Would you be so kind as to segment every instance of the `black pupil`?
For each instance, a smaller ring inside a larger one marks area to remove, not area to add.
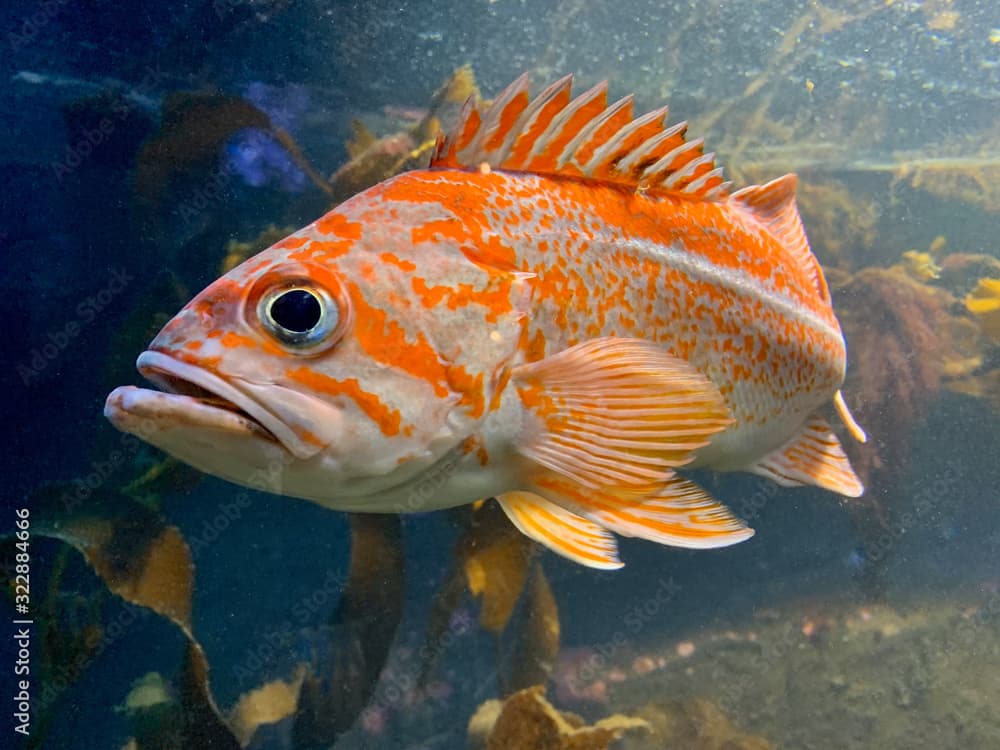
[[[276,324],[291,332],[304,333],[312,329],[319,323],[322,312],[320,303],[316,296],[308,291],[300,289],[294,289],[286,292],[277,297],[271,305],[270,312],[272,318]]]

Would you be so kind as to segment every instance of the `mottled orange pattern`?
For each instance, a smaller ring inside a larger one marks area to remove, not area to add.
[[[794,200],[795,176],[733,192],[700,139],[687,139],[685,123],[666,125],[666,108],[634,118],[630,96],[608,105],[604,83],[572,99],[568,77],[530,98],[523,76],[485,107],[469,103],[452,133],[439,138],[430,168],[404,174],[374,186],[235,269],[198,295],[157,337],[144,361],[163,378],[194,377],[205,388],[223,390],[300,459],[312,460],[291,492],[338,507],[341,487],[323,473],[375,490],[351,494],[350,507],[381,510],[423,473],[452,460],[457,468],[435,486],[442,507],[494,494],[518,529],[569,557],[596,567],[619,567],[609,531],[692,547],[720,546],[747,539],[753,532],[676,469],[687,466],[756,472],[785,485],[814,484],[853,496],[863,490],[819,410],[833,401],[859,438],[839,395],[846,367],[845,345],[822,272],[809,249]],[[275,338],[263,316],[274,294],[299,287],[310,289],[329,326],[322,339],[305,347]]]

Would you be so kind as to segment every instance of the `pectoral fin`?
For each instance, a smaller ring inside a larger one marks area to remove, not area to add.
[[[853,470],[838,439],[824,418],[814,415],[793,439],[747,470],[769,478],[783,486],[814,485],[850,497],[857,497],[864,493],[864,487]]]
[[[513,524],[524,534],[562,556],[586,566],[601,569],[617,569],[623,566],[617,555],[617,544],[613,535],[593,522],[572,513],[530,492],[507,492],[496,498]]]
[[[718,388],[687,361],[673,357],[651,341],[625,338],[600,338],[580,344],[537,362],[517,367],[512,377],[528,416],[517,450],[539,466],[563,476],[582,487],[596,490],[614,488],[647,495],[673,475],[673,469],[692,460],[694,452],[708,443],[711,437],[731,424],[731,418]]]

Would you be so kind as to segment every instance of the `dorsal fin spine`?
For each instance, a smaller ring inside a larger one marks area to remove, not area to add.
[[[630,173],[635,169],[636,165],[653,153],[666,141],[677,135],[679,125],[683,129],[686,123],[679,123],[647,138],[630,151],[626,157],[620,160],[617,167],[624,175]],[[664,117],[668,114],[664,110]]]
[[[609,118],[600,129],[596,130],[588,140],[580,146],[573,157],[574,163],[583,170],[591,160],[598,149],[610,142],[614,142],[615,136],[627,125],[633,120],[634,116],[632,97],[629,97],[628,105],[616,111],[613,117]],[[589,176],[594,176],[589,172],[585,172]]]
[[[522,116],[524,121],[519,132],[512,133],[513,138],[509,147],[509,160],[515,163],[521,163],[527,160],[531,148],[544,130],[548,123],[543,114],[550,109],[557,111],[565,106],[570,100],[571,93],[572,75],[567,75],[547,87],[529,106]],[[508,154],[504,154],[504,160],[507,160]]]
[[[558,80],[533,99],[529,98],[527,76],[521,76],[503,91],[488,108],[471,99],[465,105],[454,128],[438,140],[430,166],[476,169],[484,164],[494,169],[595,179],[637,189],[650,194],[679,193],[691,198],[716,201],[727,199],[730,186],[714,163],[714,154],[704,154],[702,139],[685,141],[687,124],[666,125],[666,107],[633,119],[633,99],[629,95],[607,106],[607,83],[603,81],[577,97],[571,97],[571,76]]]
[[[707,171],[695,179],[687,186],[687,190],[694,192],[698,192],[707,187],[710,182],[716,181],[717,183],[708,188],[709,193],[720,185],[725,184],[723,177],[723,168],[716,167]]]
[[[459,115],[455,132],[456,136],[447,145],[448,155],[454,157],[460,149],[464,148],[464,145],[475,137],[476,130],[481,121],[479,112],[473,99],[471,98],[465,102]]]
[[[481,161],[490,147],[490,143],[495,140],[502,141],[507,135],[501,131],[506,114],[508,127],[514,124],[516,116],[510,117],[508,108],[522,109],[528,105],[528,78],[526,72],[500,94],[483,116],[481,124],[476,135],[466,147],[459,150],[456,157],[465,163]]]
[[[682,167],[674,171],[661,182],[666,189],[685,190],[692,182],[700,167],[707,167],[706,171],[710,170],[715,158],[714,152],[711,152],[690,160]],[[682,181],[687,181],[686,185],[681,185]]]
[[[641,175],[644,180],[652,182],[658,179],[663,179],[672,171],[687,163],[685,155],[698,150],[702,145],[702,139],[698,138],[683,143],[670,151],[644,170]]]
[[[484,142],[484,149],[488,151],[495,149],[505,142],[530,102],[528,77],[526,72],[504,91],[505,99],[502,101],[498,99],[491,108],[491,116],[489,124],[491,129],[489,136]]]
[[[598,111],[602,111],[605,107],[607,85],[606,81],[598,84],[574,99],[560,112],[554,117],[549,125],[539,138],[532,149],[531,154],[536,160],[554,150],[553,146],[558,144],[568,126],[580,112],[593,108],[594,102],[598,104]]]
[[[584,165],[580,165],[578,157],[579,150],[593,138],[596,133],[606,126],[609,121],[613,121],[622,111],[627,109],[630,114],[633,97],[629,95],[620,99],[606,108],[603,112],[584,127],[564,148],[557,161],[557,168],[561,168],[567,163],[571,161],[582,170]]]

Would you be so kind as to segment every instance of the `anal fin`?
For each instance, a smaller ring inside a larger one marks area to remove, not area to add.
[[[498,496],[497,500],[512,523],[525,535],[562,556],[588,567],[600,569],[616,569],[624,567],[617,554],[617,544],[613,535],[600,526],[530,492],[513,491]]]
[[[819,416],[813,416],[796,436],[783,446],[770,454],[747,470],[770,479],[783,486],[814,485],[850,497],[857,497],[864,493],[864,487],[853,470],[838,439],[825,419]]]
[[[642,497],[613,491],[597,491],[582,487],[556,474],[550,474],[536,479],[536,490],[552,501],[620,535],[641,538],[664,545],[688,548],[705,549],[729,546],[750,538],[755,532],[728,509],[691,481],[675,474],[653,493]]]

